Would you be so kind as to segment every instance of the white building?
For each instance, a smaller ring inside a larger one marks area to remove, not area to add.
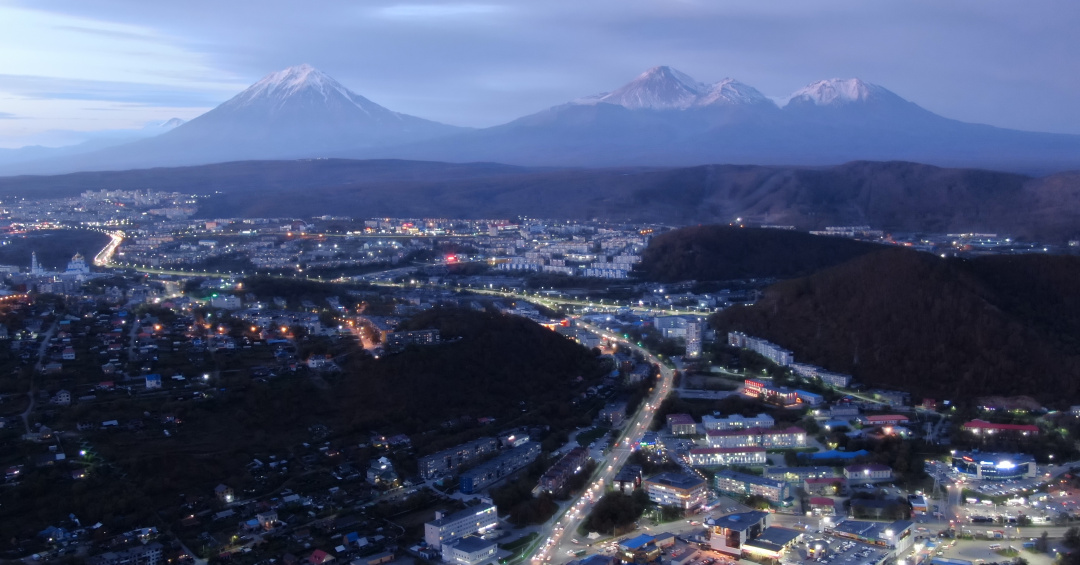
[[[718,418],[708,415],[702,416],[702,425],[707,430],[726,430],[756,428],[770,428],[775,425],[775,421],[769,414],[761,413],[756,416],[750,417],[745,417],[738,414],[734,414],[726,418]]]
[[[700,477],[679,473],[664,473],[646,480],[643,485],[651,501],[659,505],[676,507],[685,510],[697,508],[706,502],[707,492],[706,481]]]
[[[764,465],[768,463],[765,449],[760,447],[725,448],[717,447],[708,447],[706,448],[694,448],[690,450],[689,458],[691,466],[714,466],[737,465]]]
[[[801,448],[806,446],[806,431],[797,427],[790,427],[785,429],[771,429],[751,428],[743,430],[710,430],[706,432],[709,447],[730,448],[761,447],[767,449]]]
[[[482,534],[495,528],[498,523],[498,519],[496,507],[489,499],[483,499],[482,503],[448,515],[439,512],[435,512],[435,519],[425,524],[425,540],[432,548],[439,549],[445,544],[453,542],[474,534]]]
[[[457,565],[480,565],[494,561],[497,551],[497,543],[493,541],[487,541],[477,536],[468,536],[458,540],[442,545],[442,558],[444,562]]]
[[[702,335],[704,323],[701,319],[694,319],[687,322],[685,332],[685,342],[686,346],[685,357],[692,359],[696,359],[700,357],[702,353]]]

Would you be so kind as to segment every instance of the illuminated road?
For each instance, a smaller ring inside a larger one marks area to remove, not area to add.
[[[569,543],[595,503],[604,493],[606,485],[610,484],[632,452],[632,448],[650,428],[658,407],[671,391],[673,386],[674,370],[666,366],[655,355],[617,335],[597,327],[578,321],[578,325],[599,335],[642,354],[647,361],[660,366],[660,377],[650,396],[643,401],[606,457],[599,462],[598,470],[587,488],[573,501],[571,506],[555,521],[547,538],[538,544],[532,557],[532,563],[571,560],[566,552],[569,548],[582,549]]]
[[[115,253],[118,248],[122,243],[124,239],[124,233],[118,230],[113,232],[103,232],[110,236],[110,242],[100,251],[96,254],[93,260],[94,265],[100,267],[108,267],[113,266],[112,260]]]

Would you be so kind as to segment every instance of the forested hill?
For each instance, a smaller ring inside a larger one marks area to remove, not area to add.
[[[1080,173],[1063,173],[1040,178],[983,170],[941,168],[910,162],[855,162],[821,168],[736,165],[713,165],[679,168],[542,169],[485,163],[448,163],[384,160],[317,159],[290,161],[246,161],[199,166],[42,176],[0,177],[0,197],[67,198],[88,190],[152,190],[203,194],[196,217],[304,217],[328,214],[364,217],[512,218],[518,216],[575,219],[601,218],[677,225],[726,223],[738,217],[757,224],[793,225],[801,229],[819,229],[826,226],[867,225],[886,230],[935,233],[992,232],[1054,242],[1080,237]]]
[[[823,268],[839,264],[864,254],[881,250],[882,246],[843,238],[816,236],[792,230],[732,227],[724,225],[706,225],[678,229],[654,237],[642,255],[639,274],[648,281],[669,282],[688,280],[710,281],[755,278],[787,278],[809,275]]]
[[[849,372],[868,385],[892,387],[912,392],[915,397],[961,400],[987,394],[1014,395],[1027,394],[1049,404],[1066,405],[1080,400],[1080,298],[1075,282],[1080,279],[1080,258],[1036,255],[984,257],[970,260],[947,259],[903,249],[885,249],[803,278],[781,282],[767,289],[761,302],[751,307],[736,307],[714,315],[710,321],[719,331],[738,330],[763,337],[794,351],[798,360],[817,364],[834,371]]]
[[[405,351],[351,367],[357,376],[344,384],[337,394],[344,405],[364,406],[351,416],[353,425],[369,429],[394,429],[414,434],[428,430],[451,418],[488,416],[498,419],[502,425],[519,424],[553,424],[575,419],[570,402],[574,396],[606,374],[605,366],[591,351],[563,336],[524,318],[462,309],[438,308],[418,314],[404,323],[400,329],[437,328],[447,344],[411,347]]]

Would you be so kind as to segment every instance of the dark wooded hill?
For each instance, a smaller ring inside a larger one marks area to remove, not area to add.
[[[689,280],[710,281],[756,278],[787,278],[809,275],[821,269],[842,263],[855,257],[884,249],[881,245],[856,241],[844,238],[819,236],[792,230],[749,228],[715,225],[682,228],[661,234],[653,238],[644,252],[637,273],[648,281],[669,282]]]
[[[680,168],[544,169],[485,163],[457,164],[390,160],[360,161],[322,159],[291,161],[248,161],[189,167],[0,178],[0,196],[24,198],[74,196],[87,189],[149,189],[213,195],[201,202],[200,217],[304,217],[330,213],[363,217],[411,217],[500,218],[519,216],[576,219],[599,218],[684,225],[696,223],[728,223],[739,217],[752,224],[778,224],[810,229],[833,225],[868,225],[885,230],[942,232],[989,231],[1054,241],[1080,236],[1080,173],[1063,173],[1043,178],[974,169],[950,169],[906,162],[855,162],[823,168],[714,165]]]
[[[1030,395],[1048,403],[1065,404],[1080,399],[1080,298],[1074,283],[1080,276],[1080,257],[1033,255],[984,257],[970,260],[947,259],[903,249],[885,249],[803,278],[781,282],[766,290],[763,300],[751,307],[736,307],[714,315],[710,322],[721,332],[739,330],[768,339],[793,351],[798,360],[853,374],[862,383],[911,391],[917,397],[960,400],[981,395]]]

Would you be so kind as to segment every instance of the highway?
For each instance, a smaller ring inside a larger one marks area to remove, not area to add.
[[[632,452],[635,445],[652,424],[657,408],[672,390],[675,371],[649,352],[617,335],[597,327],[578,321],[579,326],[639,353],[649,362],[660,366],[660,377],[650,396],[640,405],[604,459],[598,462],[599,467],[591,482],[552,525],[549,535],[537,544],[531,559],[533,563],[550,562],[556,560],[569,560],[568,550],[582,548],[569,541],[573,538],[594,504],[605,492],[605,487],[610,484]]]

